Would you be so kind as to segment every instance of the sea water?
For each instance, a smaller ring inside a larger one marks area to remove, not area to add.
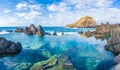
[[[59,35],[55,36],[51,35],[46,35],[42,37],[41,37],[37,35],[26,35],[23,33],[14,33],[16,32],[2,33],[0,35],[0,37],[4,37],[9,40],[16,41],[17,41],[21,42],[23,47],[21,53],[18,54],[13,56],[1,56],[0,59],[0,70],[17,70],[17,69],[21,70],[21,68],[26,68],[29,70],[32,65],[37,62],[42,62],[40,61],[46,60],[53,55],[61,55],[65,53],[69,56],[70,60],[75,68],[78,70],[109,70],[113,64],[113,59],[114,57],[112,53],[106,50],[105,51],[104,45],[107,44],[107,40],[95,39],[97,38],[91,37],[90,38],[79,36],[81,35],[77,33],[80,32],[85,32],[88,30],[94,31],[96,29],[92,28],[80,28],[74,29],[62,27],[44,27],[45,32],[49,32],[51,33],[55,32]],[[14,31],[16,27],[0,27],[0,32],[1,32],[4,30]],[[46,55],[42,49],[41,51],[41,47],[48,51]],[[64,35],[61,34],[64,32]]]

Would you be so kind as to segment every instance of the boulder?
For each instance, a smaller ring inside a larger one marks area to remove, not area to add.
[[[120,63],[120,54],[114,58],[114,63],[116,64]]]
[[[57,33],[55,32],[51,35],[57,35]]]
[[[31,24],[29,28],[30,28],[30,32],[31,30],[33,34],[35,34],[37,30],[38,29],[36,29],[34,24]]]
[[[22,51],[22,46],[20,42],[15,42],[9,41],[2,37],[0,37],[0,54],[4,54],[2,55],[7,54],[15,54],[20,53],[21,49]]]
[[[116,65],[111,68],[110,70],[120,70],[120,63]]]
[[[96,27],[96,25],[97,25],[95,21],[92,17],[88,16],[84,16],[86,17],[79,18],[81,19],[79,20],[73,24],[67,24],[66,27]]]
[[[25,34],[29,35],[33,35],[33,33],[30,29],[29,27],[25,27],[24,32]]]
[[[40,24],[38,27],[38,32],[36,33],[40,36],[43,36],[45,34],[44,30]]]
[[[89,31],[85,32],[85,34],[88,38],[89,37],[93,36],[94,33],[88,30]]]
[[[24,32],[24,29],[17,27],[15,31],[16,32]]]

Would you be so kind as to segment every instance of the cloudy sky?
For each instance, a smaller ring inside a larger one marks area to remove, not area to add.
[[[79,19],[84,16],[90,16],[94,18],[99,25],[101,22],[105,22],[108,21],[113,24],[114,23],[120,23],[120,0],[0,0],[0,26],[26,26],[32,23],[36,25],[41,24],[43,26],[64,26],[69,23],[73,23],[77,21]]]

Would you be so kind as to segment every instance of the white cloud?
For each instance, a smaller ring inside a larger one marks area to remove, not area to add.
[[[63,0],[63,1],[58,4],[59,3],[49,5],[47,8],[50,12],[53,12],[49,14],[49,18],[44,19],[45,22],[45,20],[49,21],[49,24],[46,21],[46,25],[61,25],[64,26],[69,23],[73,23],[80,19],[81,17],[86,16],[90,16],[94,18],[97,22],[99,25],[101,22],[105,22],[110,21],[112,23],[116,23],[120,22],[120,16],[119,18],[120,14],[119,16],[120,9],[113,7],[112,6],[113,2],[114,4],[114,0],[96,0],[98,1],[94,0]],[[116,15],[117,13],[117,17]],[[62,11],[64,12],[61,12]]]
[[[86,9],[91,8],[101,8],[110,7],[114,1],[115,0],[62,0],[64,1],[69,5],[74,5],[76,9],[81,9],[88,8]]]
[[[35,4],[33,5],[28,5],[28,8],[31,10],[42,10],[41,5],[42,4]]]
[[[86,16],[90,16],[94,18],[97,22],[99,25],[102,22],[110,21],[112,23],[116,23],[120,22],[120,18],[119,15],[120,17],[119,11],[120,13],[120,9],[115,7],[112,7],[112,5],[114,2],[114,0],[61,0],[63,1],[47,5],[46,6],[41,4],[33,3],[29,4],[25,2],[21,2],[16,5],[16,10],[19,12],[16,12],[16,15],[20,17],[19,18],[23,19],[22,22],[25,23],[24,20],[27,22],[39,23],[39,19],[40,21],[40,23],[45,26],[64,26],[69,23],[73,23],[80,19],[81,17]],[[19,11],[17,10],[26,10],[24,11]],[[31,2],[35,0],[30,0]],[[14,20],[14,22],[18,22],[16,21]],[[13,20],[10,21],[13,22]]]
[[[5,26],[17,26],[26,25],[25,22],[25,20],[23,24],[23,20],[19,19],[18,19],[15,17],[9,17],[7,18],[0,18],[0,27]]]
[[[16,15],[19,15],[17,16],[22,17],[26,19],[27,20],[34,20],[39,18],[39,16],[43,13],[36,11],[32,11],[28,13],[16,13]]]
[[[16,10],[24,10],[29,11],[27,10],[34,11],[34,10],[41,11],[42,10],[41,5],[42,4],[29,4],[26,2],[21,2],[16,5]]]
[[[27,8],[27,3],[25,2],[21,2],[17,4],[16,7],[17,10],[26,10]]]
[[[4,13],[6,14],[12,11],[10,10],[5,10]]]
[[[63,2],[58,3],[60,4],[52,4],[48,6],[47,7],[48,10],[54,12],[63,12],[67,10],[70,10],[71,7],[67,6],[67,4]]]

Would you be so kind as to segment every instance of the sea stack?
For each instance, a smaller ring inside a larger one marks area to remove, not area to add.
[[[37,29],[34,24],[30,24],[30,26],[28,27],[23,28],[25,29],[20,28],[16,28],[15,32],[21,32],[22,33],[23,32],[28,35],[32,35],[37,34],[40,36],[43,36],[45,33],[43,28],[40,24]]]
[[[83,17],[79,20],[73,24],[67,24],[66,27],[79,27],[77,28],[82,27],[96,27],[97,23],[96,22],[93,18],[89,16],[84,16],[86,17]]]
[[[33,34],[35,34],[37,29],[36,29],[34,24],[31,24],[30,27],[29,27]]]
[[[38,30],[37,34],[40,36],[43,36],[45,34],[44,30],[41,25],[38,25]]]

